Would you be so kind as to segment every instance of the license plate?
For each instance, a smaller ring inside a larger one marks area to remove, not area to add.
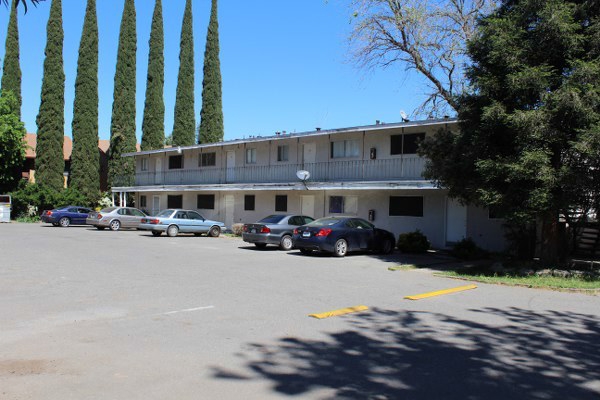
[[[302,237],[310,237],[310,232],[308,231],[306,231],[302,233]]]
[[[250,232],[252,233],[256,233],[256,229],[251,229]]]

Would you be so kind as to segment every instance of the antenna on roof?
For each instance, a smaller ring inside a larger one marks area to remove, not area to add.
[[[401,119],[402,117],[402,122],[407,122],[409,121],[408,116],[404,111],[405,110],[401,110],[400,113]]]

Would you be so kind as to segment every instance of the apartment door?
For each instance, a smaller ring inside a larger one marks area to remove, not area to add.
[[[160,213],[160,196],[154,195],[153,197],[152,204],[152,208],[151,213],[152,215],[156,215],[159,211]]]
[[[229,182],[234,182],[235,180],[235,152],[233,151],[227,151],[226,158],[226,181]]]
[[[317,218],[315,215],[315,203],[314,196],[310,195],[306,195],[308,196],[301,196],[301,214],[315,218]]]
[[[155,165],[155,174],[154,183],[157,184],[162,184],[162,159],[160,158],[156,158]]]
[[[303,163],[306,164],[314,164],[316,161],[316,143],[312,142],[313,143],[307,143],[303,145]]]
[[[467,208],[461,204],[456,200],[447,198],[446,217],[446,244],[449,245],[458,242],[466,237],[467,231]]]
[[[224,222],[226,226],[226,227],[231,228],[234,223],[234,195],[225,195],[225,209]]]

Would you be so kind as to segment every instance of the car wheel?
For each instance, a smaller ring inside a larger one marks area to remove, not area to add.
[[[348,245],[345,239],[338,239],[335,244],[334,249],[334,255],[337,257],[344,257],[347,253],[348,249]]]
[[[302,254],[307,255],[308,255],[312,253],[312,250],[311,249],[301,248],[300,251]]]
[[[260,249],[264,249],[267,245],[266,243],[254,243],[255,246]]]
[[[220,234],[220,229],[218,226],[213,226],[210,230],[209,229],[208,236],[213,237],[218,237]]]
[[[106,228],[102,226],[96,226],[96,229],[100,230],[104,230]]]
[[[157,237],[161,236],[162,232],[158,231],[152,231],[152,235],[156,237]]]
[[[394,248],[394,243],[392,240],[388,239],[386,239],[383,244],[381,251],[384,254],[389,254],[393,252]]]
[[[281,240],[280,243],[280,249],[286,251],[288,251],[292,249],[293,245],[292,237],[289,235],[284,235]]]
[[[68,227],[70,224],[70,219],[67,217],[62,217],[59,221],[59,225],[62,227]]]
[[[179,231],[178,227],[175,225],[170,225],[167,229],[167,234],[169,237],[173,237],[177,236],[177,235]]]
[[[110,230],[114,231],[118,231],[120,229],[121,225],[120,221],[118,220],[114,220],[110,222]]]

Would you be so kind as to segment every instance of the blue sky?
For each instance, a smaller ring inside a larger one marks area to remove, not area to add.
[[[398,66],[372,71],[361,70],[350,61],[347,38],[351,29],[349,0],[262,0],[257,2],[221,0],[219,6],[221,65],[223,84],[223,102],[226,140],[259,135],[272,135],[277,131],[300,132],[313,130],[316,126],[326,129],[372,124],[377,120],[388,122],[400,122],[400,109],[410,113],[423,99],[424,86],[422,80]],[[47,21],[51,2],[47,1],[19,15],[23,105],[22,116],[28,132],[37,132],[35,121],[39,108]],[[99,48],[99,135],[101,139],[109,139],[118,37],[124,0],[98,0]],[[179,43],[185,0],[163,0],[165,32],[165,131],[168,136],[172,132],[174,103],[179,62]],[[65,135],[71,136],[71,124],[78,51],[86,4],[86,0],[63,0],[65,89]],[[148,58],[148,44],[154,0],[136,0],[138,44],[137,63],[137,137],[140,142]],[[193,0],[196,71],[196,119],[199,124],[204,47],[211,0]],[[6,7],[0,7],[0,58],[4,58],[4,48],[9,12]]]

